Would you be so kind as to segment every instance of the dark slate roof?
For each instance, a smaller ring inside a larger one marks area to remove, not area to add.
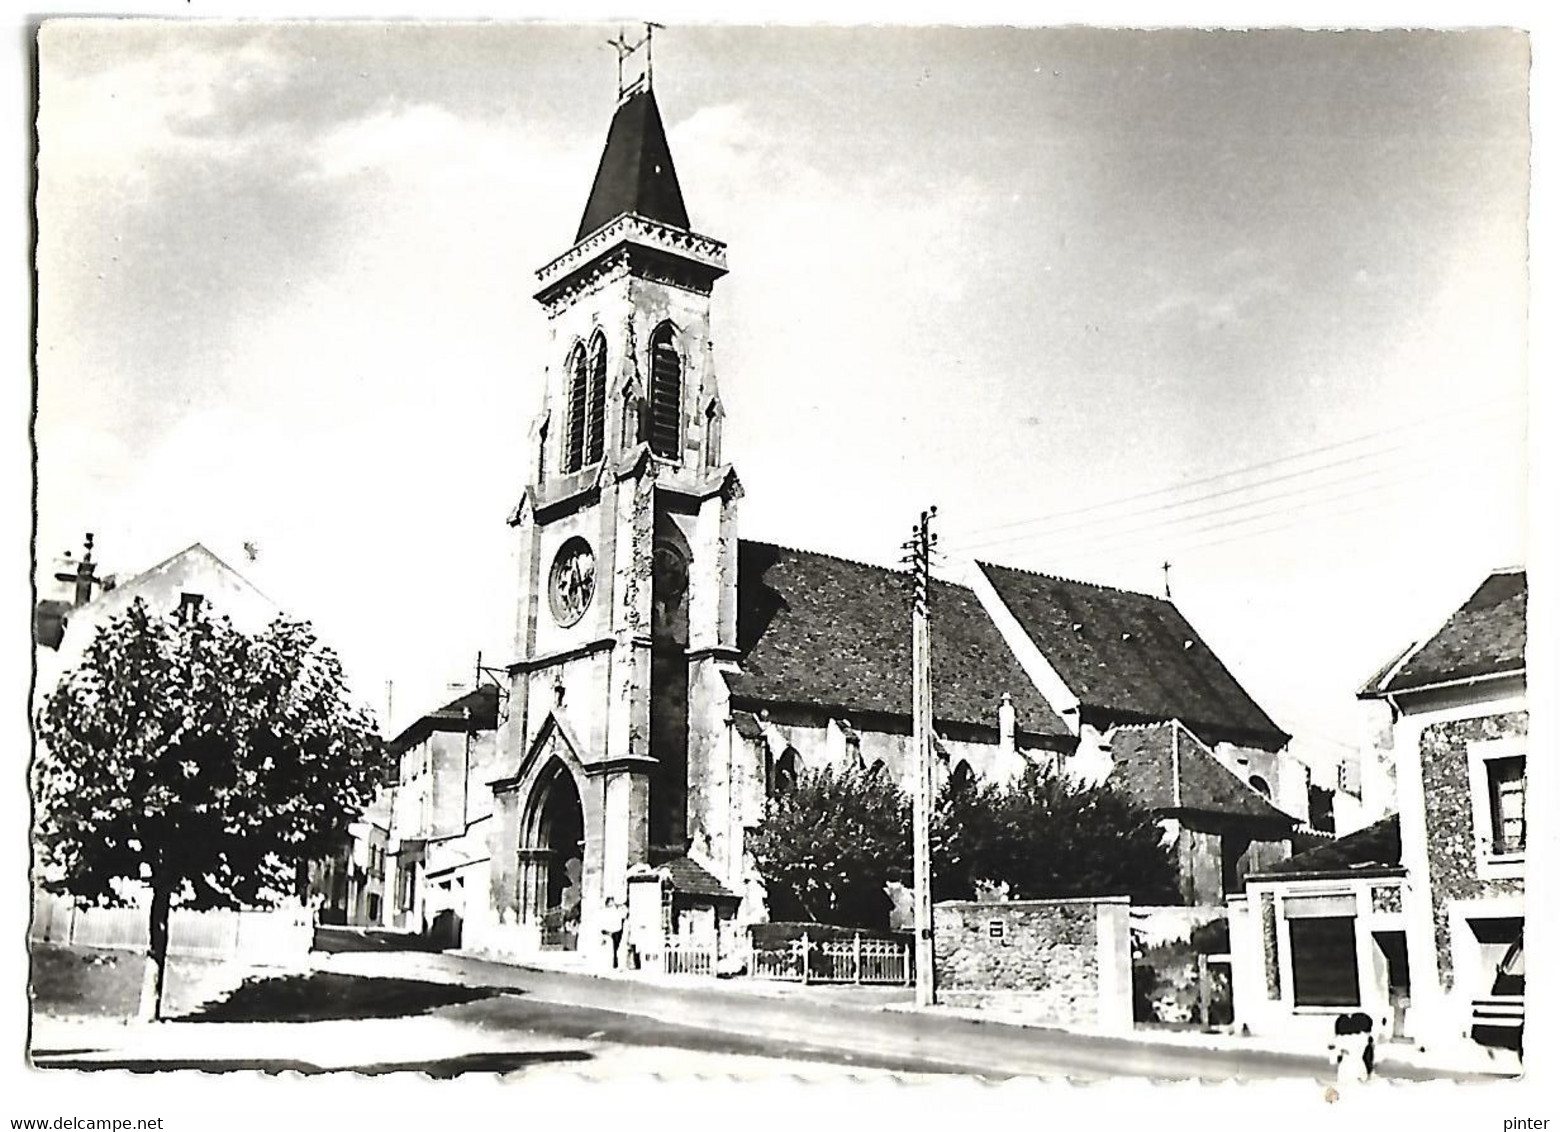
[[[472,731],[494,730],[497,726],[498,688],[493,685],[483,685],[422,716],[403,729],[388,745],[390,753],[397,754],[416,744],[433,731],[461,730],[467,726],[467,710],[470,714],[469,725]]]
[[[1387,663],[1378,668],[1364,683],[1357,694],[1363,698],[1382,692],[1384,684],[1401,662],[1417,648],[1417,643],[1412,643],[1398,651]]]
[[[648,87],[628,97],[617,108],[576,239],[577,243],[625,213],[632,213],[686,230],[690,225],[658,106],[652,91]]]
[[[672,886],[678,892],[691,895],[721,898],[736,900],[740,898],[711,873],[687,856],[680,856],[666,862],[659,867],[669,874]]]
[[[1346,875],[1364,869],[1395,869],[1401,867],[1401,849],[1399,817],[1394,814],[1364,829],[1271,866],[1263,875],[1297,874],[1335,874]]]
[[[1168,599],[984,563],[978,563],[997,593],[1069,689],[1079,698],[1080,708],[1106,714],[1121,722],[1179,719],[1198,734],[1214,741],[1239,738],[1266,749],[1277,749],[1290,739],[1251,697]]]
[[[738,734],[747,739],[753,740],[762,738],[763,730],[757,718],[751,712],[737,711],[733,713],[733,721]]]
[[[822,554],[743,540],[738,552],[738,640],[742,671],[730,679],[733,696],[753,702],[774,702],[907,716],[911,713],[910,591],[906,574]],[[931,594],[933,711],[935,720],[996,728],[1003,693],[1011,694],[1018,730],[1034,735],[1068,736],[1071,732],[1040,695],[973,592],[965,587],[934,579]]]
[[[1165,723],[1114,728],[1109,737],[1113,768],[1110,777],[1140,806],[1158,812],[1185,811],[1257,819],[1293,827],[1296,819],[1276,809],[1269,801],[1217,760],[1213,753],[1178,720]]]
[[[1522,671],[1525,666],[1527,580],[1525,569],[1493,572],[1475,592],[1427,642],[1407,656],[1394,673],[1361,694],[1400,692],[1435,684]]]

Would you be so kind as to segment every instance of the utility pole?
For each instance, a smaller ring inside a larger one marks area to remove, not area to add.
[[[916,1006],[925,1007],[935,1003],[935,968],[931,874],[930,818],[933,801],[932,778],[932,712],[930,678],[930,567],[938,538],[930,528],[937,511],[934,506],[921,513],[910,541],[905,544],[913,587],[912,624],[914,789],[913,794],[913,877],[915,930]]]

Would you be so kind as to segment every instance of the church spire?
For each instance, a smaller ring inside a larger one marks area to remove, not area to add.
[[[619,52],[619,102],[576,238],[577,243],[625,213],[633,213],[687,231],[690,225],[651,80],[649,50],[654,25],[647,25],[645,39],[631,47],[623,37],[610,42]],[[624,62],[643,48],[645,69],[639,77],[625,83]]]

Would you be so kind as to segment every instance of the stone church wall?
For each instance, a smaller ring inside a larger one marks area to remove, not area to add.
[[[873,729],[854,720],[847,721],[859,741],[854,750],[846,740],[839,720],[821,711],[813,713],[788,709],[767,727],[767,740],[774,759],[778,760],[788,747],[796,752],[797,770],[844,769],[859,757],[859,768],[868,769],[881,762],[884,772],[906,793],[913,785],[913,737],[907,732]],[[940,786],[961,762],[967,762],[976,781],[1008,781],[1020,774],[1031,761],[1052,758],[1049,752],[1035,751],[1024,754],[1004,748],[994,737],[990,743],[966,739],[940,739],[940,743],[947,756],[938,755],[934,773]]]

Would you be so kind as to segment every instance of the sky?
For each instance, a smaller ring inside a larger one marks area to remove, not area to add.
[[[1354,690],[1370,672],[1449,613],[1489,570],[1526,557],[1528,41],[1516,32],[1329,33],[979,29],[749,29],[694,26],[657,34],[655,87],[694,228],[729,244],[730,275],[717,283],[712,317],[729,456],[743,481],[742,535],[891,565],[919,510],[934,502],[950,574],[971,556],[1156,593],[1169,581],[1175,602],[1264,707],[1311,753],[1339,752],[1356,738]],[[128,576],[199,540],[338,648],[358,693],[397,726],[438,703],[476,660],[507,661],[513,592],[505,516],[519,497],[523,445],[549,359],[533,271],[570,246],[615,102],[615,58],[604,42],[618,27],[100,23],[47,26],[40,42],[38,213],[38,548],[45,562],[93,531],[102,568]]]

